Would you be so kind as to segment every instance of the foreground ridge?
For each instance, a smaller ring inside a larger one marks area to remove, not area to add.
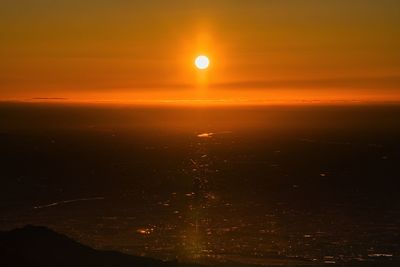
[[[180,263],[176,261],[166,262],[159,260],[148,258],[129,255],[120,252],[100,250],[97,250],[82,244],[62,234],[60,234],[46,227],[28,225],[24,227],[5,232],[0,232],[0,266],[5,267],[109,267],[194,267],[200,267],[203,265],[194,264]],[[367,267],[371,267],[386,266],[384,267],[399,266],[399,261],[386,261],[382,262],[354,262],[343,264],[334,264],[334,266],[343,266],[348,267],[352,266]],[[238,263],[229,262],[212,265],[215,267],[255,267],[260,265],[246,265]],[[326,264],[320,265],[317,263],[306,263],[299,265],[294,265],[288,262],[287,266],[305,267],[309,266],[326,266]],[[267,265],[271,267],[274,265]]]

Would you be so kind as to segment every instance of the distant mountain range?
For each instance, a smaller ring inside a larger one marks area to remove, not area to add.
[[[201,267],[201,265],[193,264],[183,264],[176,261],[170,262],[166,262],[149,258],[134,256],[112,251],[108,251],[96,250],[81,244],[64,235],[55,232],[45,227],[33,226],[28,226],[6,232],[0,232],[0,266],[3,267]],[[352,266],[363,267],[389,267],[400,266],[398,261],[381,261],[377,262],[357,262],[342,264],[336,264],[333,266],[343,266],[348,267]],[[246,265],[231,263],[220,263],[217,267],[256,267],[256,265]],[[305,263],[300,266],[325,266],[328,264],[319,265],[316,263]],[[288,263],[286,266],[295,266],[300,267],[299,264]]]

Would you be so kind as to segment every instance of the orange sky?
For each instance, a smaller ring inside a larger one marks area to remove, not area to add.
[[[91,102],[95,101],[131,103],[221,103],[261,104],[274,103],[377,102],[400,101],[400,2],[395,0],[345,0],[307,0],[303,1],[277,0],[163,1],[90,0],[86,1],[68,0],[53,1],[49,0],[4,0],[0,9],[0,100]],[[194,68],[193,61],[197,54],[208,54],[213,62],[208,72],[200,72]]]

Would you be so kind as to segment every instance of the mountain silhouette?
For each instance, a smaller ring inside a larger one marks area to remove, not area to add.
[[[28,225],[28,226],[5,232],[0,232],[0,266],[3,267],[202,267],[201,265],[195,264],[178,263],[177,261],[167,262],[154,259],[129,255],[118,252],[110,251],[97,250],[81,244],[66,236],[55,232],[45,227],[35,226]],[[384,261],[360,262],[350,262],[338,264],[335,266],[350,267],[394,267],[400,266],[398,260],[382,260]],[[280,266],[312,267],[323,266],[327,264],[306,262],[295,264],[288,260],[287,264],[282,263]],[[216,267],[256,267],[260,265],[243,264],[231,262],[226,262],[213,265]],[[271,267],[276,265],[267,265]]]
[[[165,262],[153,259],[128,255],[118,252],[96,250],[81,244],[71,239],[66,236],[55,232],[45,227],[33,226],[25,226],[25,227],[5,232],[0,232],[0,266],[5,267],[76,267],[82,266],[89,267],[130,267],[134,266],[141,267],[168,267],[189,266],[173,262]]]

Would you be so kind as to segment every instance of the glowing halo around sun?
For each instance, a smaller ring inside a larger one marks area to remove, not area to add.
[[[195,62],[194,62],[196,67],[201,70],[205,70],[209,68],[210,64],[210,61],[208,57],[204,55],[202,55],[198,56],[195,60]]]

